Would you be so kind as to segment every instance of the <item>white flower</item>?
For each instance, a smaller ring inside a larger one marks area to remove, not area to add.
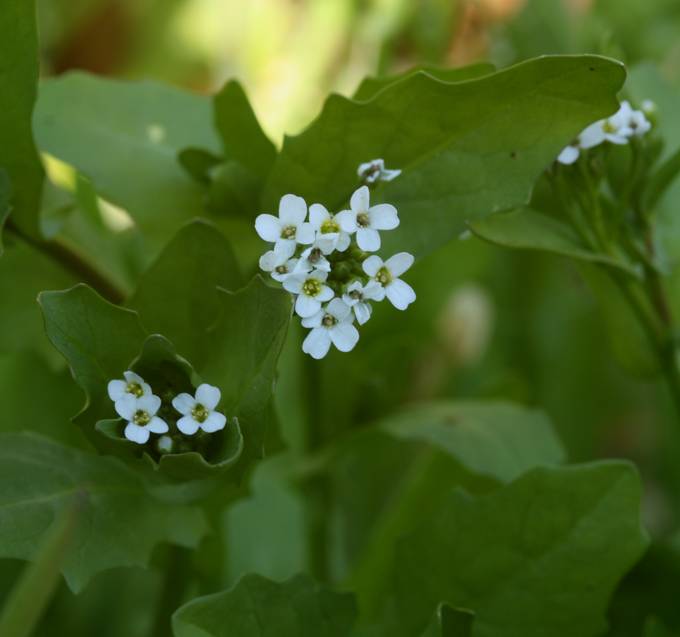
[[[310,224],[305,221],[307,214],[307,206],[305,201],[300,197],[290,194],[286,194],[280,200],[278,217],[268,214],[260,214],[255,221],[255,227],[258,234],[265,241],[274,242],[274,252],[285,254],[289,257],[294,253],[297,244],[307,245],[313,243],[315,236],[314,230]]]
[[[416,298],[414,290],[398,277],[410,268],[414,261],[414,257],[407,253],[403,252],[395,255],[384,262],[380,257],[373,255],[364,260],[361,267],[371,278],[381,285],[385,294],[396,309],[405,310]]]
[[[157,441],[156,445],[158,452],[164,454],[171,453],[174,447],[174,441],[170,436],[166,435],[162,435]]]
[[[311,246],[303,251],[294,269],[294,274],[308,273],[314,270],[321,270],[327,273],[331,272],[331,265],[324,255],[323,251],[315,243]]]
[[[372,184],[379,180],[387,182],[393,180],[401,174],[401,170],[397,169],[386,169],[384,163],[384,159],[374,159],[372,161],[360,164],[357,171],[358,176],[367,184]]]
[[[302,346],[303,351],[316,359],[321,359],[328,353],[331,343],[339,350],[343,352],[351,351],[359,340],[359,333],[352,323],[353,319],[351,309],[343,300],[335,298],[326,307],[314,315],[303,319],[302,326],[312,329],[305,339]]]
[[[334,294],[333,290],[325,284],[328,273],[317,269],[310,273],[295,273],[284,281],[283,285],[286,290],[294,294],[298,294],[295,305],[295,311],[302,318],[309,317],[319,312],[322,303],[328,301],[333,298]]]
[[[640,110],[633,110],[628,101],[623,101],[618,112],[610,119],[619,130],[626,133],[627,137],[640,137],[647,133],[651,128],[651,124],[647,119],[644,112]]]
[[[316,232],[314,245],[320,249],[323,254],[327,255],[336,250],[341,252],[346,250],[350,243],[350,238],[349,234],[341,229],[340,224],[335,215],[331,215],[323,205],[319,204],[312,204],[309,209],[310,219],[310,223]]]
[[[385,293],[382,287],[377,281],[371,280],[365,286],[358,280],[352,282],[348,287],[342,298],[345,303],[352,308],[357,321],[360,325],[365,324],[370,318],[372,310],[372,305],[367,301],[371,300],[380,301],[384,299]]]
[[[131,395],[137,398],[153,394],[151,388],[138,374],[131,371],[125,371],[123,375],[125,380],[111,380],[108,384],[107,388],[109,397],[114,403],[121,399],[124,395]]]
[[[366,186],[362,186],[353,193],[350,202],[350,209],[338,213],[334,218],[340,222],[341,229],[348,233],[356,233],[357,245],[364,251],[375,251],[379,249],[381,244],[380,237],[378,230],[390,230],[395,228],[399,225],[399,221],[396,208],[390,204],[378,204],[369,208],[370,198],[369,191]]]
[[[151,433],[163,434],[169,431],[167,423],[156,415],[161,405],[161,399],[155,395],[143,395],[139,398],[130,393],[126,393],[115,402],[115,408],[118,414],[128,422],[123,433],[127,439],[139,444],[145,444],[149,439]]]
[[[267,252],[259,258],[259,265],[262,270],[271,274],[272,278],[282,283],[287,277],[291,275],[298,265],[298,259],[292,259],[287,256],[285,252],[279,253],[272,250]]]
[[[185,435],[194,435],[200,429],[207,433],[212,433],[224,429],[226,422],[226,417],[215,410],[221,398],[221,393],[218,388],[204,383],[197,388],[194,397],[187,393],[181,393],[172,400],[172,406],[183,416],[177,422],[178,429]]]

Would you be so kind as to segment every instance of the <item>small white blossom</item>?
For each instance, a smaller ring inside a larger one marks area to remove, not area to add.
[[[303,351],[316,359],[321,359],[327,354],[332,343],[339,351],[346,352],[351,351],[359,340],[359,333],[352,323],[353,319],[351,308],[341,299],[335,298],[326,307],[315,314],[302,320],[302,326],[312,329],[305,339],[302,346]]]
[[[379,230],[390,230],[395,228],[399,225],[399,221],[396,208],[390,204],[384,203],[370,207],[370,194],[367,186],[362,186],[353,193],[350,202],[350,209],[338,213],[335,217],[340,223],[342,230],[351,234],[356,232],[356,240],[360,249],[371,252],[378,250],[381,244]]]
[[[167,423],[156,415],[161,405],[161,399],[155,395],[143,395],[139,398],[130,393],[126,393],[120,399],[115,402],[115,409],[120,416],[128,422],[123,433],[127,439],[139,444],[145,444],[149,439],[151,433],[163,434],[169,431]]]
[[[226,424],[226,417],[221,413],[215,410],[221,398],[221,393],[218,388],[204,383],[197,388],[194,397],[187,393],[181,393],[172,400],[172,405],[182,416],[177,422],[178,429],[185,435],[193,435],[200,429],[207,433],[212,433],[223,429]]]
[[[643,110],[634,110],[630,105],[628,101],[624,101],[616,115],[611,118],[621,131],[625,131],[628,137],[640,137],[646,134],[651,128],[651,124],[647,119]]]
[[[375,183],[377,181],[383,181],[388,182],[393,180],[401,174],[401,170],[397,169],[386,169],[384,163],[384,159],[374,159],[372,161],[360,164],[358,168],[357,173],[364,183],[369,184]]]
[[[655,102],[649,99],[645,99],[641,105],[641,109],[644,114],[649,117],[655,115],[657,111],[657,106]]]
[[[348,248],[350,243],[350,238],[349,234],[341,229],[340,224],[335,215],[332,215],[322,204],[312,204],[309,209],[310,219],[310,223],[316,232],[314,246],[319,248],[326,256],[335,250],[342,252]]]
[[[359,281],[353,281],[348,287],[342,298],[345,303],[352,308],[357,321],[361,325],[365,324],[370,318],[372,311],[372,306],[368,301],[372,300],[379,301],[384,299],[385,293],[382,287],[377,281],[371,280],[365,286]]]
[[[283,285],[286,290],[297,295],[295,306],[296,313],[302,318],[309,317],[320,311],[322,303],[332,299],[334,295],[333,291],[329,286],[325,285],[328,273],[321,270],[315,270],[310,273],[295,273],[284,281]]]
[[[310,223],[306,222],[307,212],[306,202],[300,197],[290,194],[286,194],[280,200],[278,217],[268,214],[260,214],[255,221],[255,227],[258,234],[263,240],[274,243],[274,252],[285,254],[289,257],[294,253],[297,244],[309,245],[314,241],[315,233]]]
[[[378,255],[373,255],[364,260],[361,267],[371,278],[381,285],[384,293],[395,308],[405,310],[416,298],[414,290],[398,277],[409,269],[414,261],[414,257],[408,253],[403,252],[390,257],[385,263]]]
[[[294,259],[287,257],[285,253],[278,253],[272,250],[260,256],[259,265],[262,270],[270,273],[273,279],[279,282],[283,282],[287,277],[291,275],[298,265],[298,259]]]
[[[320,270],[329,273],[331,270],[331,265],[324,255],[323,251],[315,244],[314,244],[303,251],[295,267],[294,272],[295,274],[308,273],[314,270]]]
[[[163,454],[171,453],[173,449],[174,445],[173,439],[167,435],[162,435],[157,441],[156,445],[159,452]]]
[[[138,374],[131,371],[125,371],[123,375],[125,380],[111,380],[108,384],[107,388],[109,397],[114,403],[121,399],[124,395],[131,395],[137,398],[153,394],[151,388]]]

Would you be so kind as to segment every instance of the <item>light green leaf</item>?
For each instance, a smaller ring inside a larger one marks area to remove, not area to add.
[[[601,264],[622,270],[633,276],[640,276],[632,265],[608,255],[597,253],[588,248],[570,226],[554,218],[527,208],[522,208],[508,213],[498,214],[470,223],[469,227],[475,235],[489,242],[510,248],[538,250],[572,258]]]
[[[2,96],[2,115],[0,119],[0,168],[4,169],[12,183],[13,220],[22,231],[37,239],[40,235],[39,215],[43,170],[34,144],[31,121],[36,95],[36,87],[39,71],[38,44],[35,1],[31,0],[5,0],[0,11],[0,41],[2,45],[2,54],[0,58],[0,92]],[[0,205],[0,226],[6,211]]]
[[[543,637],[596,637],[606,629],[605,613],[610,596],[619,580],[642,555],[647,545],[647,538],[640,524],[640,481],[632,465],[618,462],[602,462],[560,469],[535,469],[501,490],[477,498],[455,491],[434,517],[424,520],[420,529],[400,542],[395,563],[395,573],[401,634],[408,635],[422,629],[440,601],[476,610],[474,634],[479,637]]]
[[[183,171],[177,160],[177,152],[189,146],[198,146],[214,153],[219,151],[219,142],[211,124],[210,101],[206,98],[152,82],[122,82],[76,73],[48,80],[42,84],[35,117],[36,138],[41,149],[72,165],[89,178],[100,195],[129,212],[145,234],[153,249],[159,248],[188,219],[201,214],[203,192],[201,187]]]
[[[0,437],[0,557],[28,559],[34,554],[36,540],[47,531],[58,513],[77,495],[81,503],[80,515],[71,546],[63,558],[62,572],[72,590],[79,592],[95,574],[106,569],[125,566],[146,566],[153,548],[160,542],[169,542],[194,548],[208,529],[201,510],[186,506],[171,505],[150,496],[139,475],[114,458],[97,456],[68,448],[31,434],[5,434]]]
[[[424,74],[443,82],[454,83],[478,78],[493,73],[496,68],[490,63],[478,63],[462,67],[454,68],[445,68],[427,65],[419,66],[396,75],[372,77],[366,77],[352,97],[357,101],[366,101],[373,98],[379,91],[397,82],[412,77],[417,74]]]
[[[462,232],[466,222],[527,203],[535,180],[555,158],[563,146],[589,123],[617,110],[616,94],[626,76],[621,64],[596,56],[551,57],[547,55],[477,79],[459,83],[445,83],[420,73],[384,88],[369,102],[356,102],[336,95],[329,97],[319,118],[298,137],[287,138],[274,166],[264,194],[263,209],[274,211],[282,194],[292,192],[335,209],[344,205],[357,185],[356,169],[359,163],[381,156],[390,168],[402,168],[402,176],[384,186],[384,199],[398,207],[401,223],[398,229],[384,235],[385,252],[407,250],[420,257]]]
[[[204,221],[194,221],[181,229],[164,249],[158,258],[142,276],[137,289],[129,303],[130,307],[139,312],[142,322],[149,333],[159,333],[170,339],[180,355],[188,359],[192,366],[199,367],[212,346],[212,337],[208,337],[207,330],[215,325],[220,315],[221,303],[218,287],[234,290],[242,286],[242,278],[229,242],[215,227]]]
[[[279,584],[257,575],[247,575],[233,588],[227,591],[195,599],[179,609],[173,616],[173,632],[175,637],[345,637],[349,635],[356,615],[355,603],[352,595],[332,592],[318,585],[308,577],[300,575]]]
[[[423,633],[422,637],[472,637],[473,624],[474,620],[474,612],[464,609],[454,608],[446,604],[441,604],[437,610],[436,614],[427,630]]]
[[[448,403],[423,404],[407,409],[377,424],[380,430],[397,439],[426,442],[449,455],[474,474],[493,478],[502,482],[509,482],[534,467],[561,464],[565,459],[565,452],[553,429],[550,421],[543,412],[503,402],[469,403],[462,402]]]

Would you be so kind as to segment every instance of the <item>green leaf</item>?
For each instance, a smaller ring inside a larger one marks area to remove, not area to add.
[[[442,82],[420,73],[384,88],[369,102],[357,102],[335,95],[329,97],[319,118],[300,135],[286,139],[264,192],[263,207],[273,211],[283,193],[294,192],[310,202],[318,201],[333,209],[343,206],[357,185],[356,169],[359,163],[381,156],[389,167],[403,169],[401,177],[384,185],[384,199],[398,207],[401,223],[397,230],[385,234],[385,252],[406,250],[420,257],[464,231],[466,222],[528,203],[534,182],[569,141],[588,124],[617,110],[616,95],[626,75],[621,64],[596,56],[546,57],[529,61],[478,79],[457,83]]]
[[[632,265],[610,256],[592,251],[579,237],[570,226],[554,218],[527,208],[522,208],[508,213],[498,214],[470,223],[469,227],[475,235],[489,242],[510,248],[538,250],[572,258],[601,264],[622,270],[633,276],[640,276]]]
[[[673,633],[659,620],[653,617],[646,622],[644,630],[644,637],[674,637],[674,633]]]
[[[0,557],[29,559],[35,551],[35,540],[46,532],[59,512],[77,495],[81,503],[81,511],[71,546],[64,556],[62,572],[72,590],[79,592],[95,574],[106,569],[125,566],[146,566],[153,548],[160,542],[169,542],[194,548],[208,529],[202,511],[192,507],[172,505],[152,497],[147,491],[139,475],[114,458],[97,456],[68,448],[31,434],[5,434],[0,437]]]
[[[218,287],[234,290],[242,286],[242,278],[229,242],[215,227],[206,222],[198,220],[183,227],[163,250],[159,257],[141,277],[136,291],[129,303],[130,307],[139,312],[142,321],[148,332],[162,334],[171,340],[177,351],[195,367],[200,367],[212,346],[212,336],[208,336],[207,330],[215,325],[220,315],[221,303]]]
[[[395,563],[395,573],[401,634],[408,635],[422,629],[440,601],[476,610],[474,634],[480,637],[528,637],[549,635],[553,637],[596,637],[606,629],[605,612],[610,596],[619,580],[642,555],[647,545],[647,537],[640,525],[640,482],[632,465],[616,462],[602,462],[560,469],[535,469],[499,491],[476,498],[455,491],[434,517],[423,521],[421,528],[400,543]]]
[[[400,74],[388,76],[368,77],[363,80],[353,96],[353,100],[360,101],[366,101],[373,98],[379,91],[399,81],[410,78],[418,74],[424,74],[442,82],[452,83],[475,79],[493,73],[496,68],[490,63],[478,63],[462,67],[454,68],[443,68],[435,66],[425,65],[410,69]]]
[[[2,240],[2,234],[5,223],[10,212],[10,194],[11,192],[9,180],[5,171],[0,168],[0,255],[1,257],[4,251],[4,246]]]
[[[349,635],[356,615],[355,603],[352,594],[331,592],[312,581],[309,577],[300,575],[279,584],[257,575],[247,575],[233,588],[227,591],[195,599],[179,609],[173,616],[173,632],[175,637],[345,637]]]
[[[40,294],[38,300],[42,309],[48,338],[67,360],[76,381],[86,394],[86,403],[77,420],[83,427],[86,434],[93,435],[95,422],[113,414],[107,394],[107,385],[110,380],[119,378],[139,352],[146,337],[136,312],[118,307],[106,301],[90,288],[82,284],[65,291],[44,292]]]
[[[437,610],[436,614],[427,630],[423,633],[422,637],[472,637],[473,624],[475,616],[473,612],[465,609],[454,608],[446,604],[441,604]]]
[[[198,369],[202,377],[220,388],[225,412],[236,415],[240,421],[246,445],[245,454],[249,458],[262,456],[270,415],[277,361],[283,346],[291,314],[291,301],[288,293],[278,288],[269,287],[258,275],[246,287],[235,293],[221,291],[222,317],[212,333],[212,347],[205,365]]]
[[[39,216],[43,169],[33,141],[32,120],[39,69],[38,42],[36,20],[36,9],[34,0],[5,0],[0,11],[0,40],[2,44],[2,55],[0,59],[0,93],[3,97],[2,114],[0,118],[0,168],[4,169],[12,183],[13,220],[22,231],[34,238],[40,237],[40,223]],[[7,211],[0,206],[0,225]]]
[[[121,82],[78,73],[74,73],[48,80],[42,84],[35,117],[36,138],[41,149],[72,165],[91,180],[99,195],[128,211],[146,235],[154,252],[188,219],[201,214],[203,189],[183,171],[177,159],[177,153],[188,146],[198,146],[214,153],[219,152],[219,142],[211,125],[210,101],[206,98],[152,82]]]
[[[509,482],[534,467],[561,464],[565,458],[565,452],[555,433],[549,420],[543,412],[506,403],[472,403],[458,402],[427,404],[407,409],[379,423],[378,428],[396,439],[426,442],[450,455],[469,471],[477,475],[494,478],[501,482]]]

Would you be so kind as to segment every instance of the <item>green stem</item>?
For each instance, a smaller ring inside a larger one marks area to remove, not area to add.
[[[151,637],[167,637],[172,634],[171,620],[173,614],[183,602],[186,590],[190,579],[189,575],[191,571],[191,553],[189,549],[171,544],[167,551],[161,589],[152,630],[150,634]]]
[[[59,264],[66,270],[72,274],[80,281],[89,285],[110,302],[120,305],[126,298],[126,292],[92,264],[72,246],[60,239],[44,240],[35,239],[26,234],[17,227],[10,218],[5,225],[5,230]]]

